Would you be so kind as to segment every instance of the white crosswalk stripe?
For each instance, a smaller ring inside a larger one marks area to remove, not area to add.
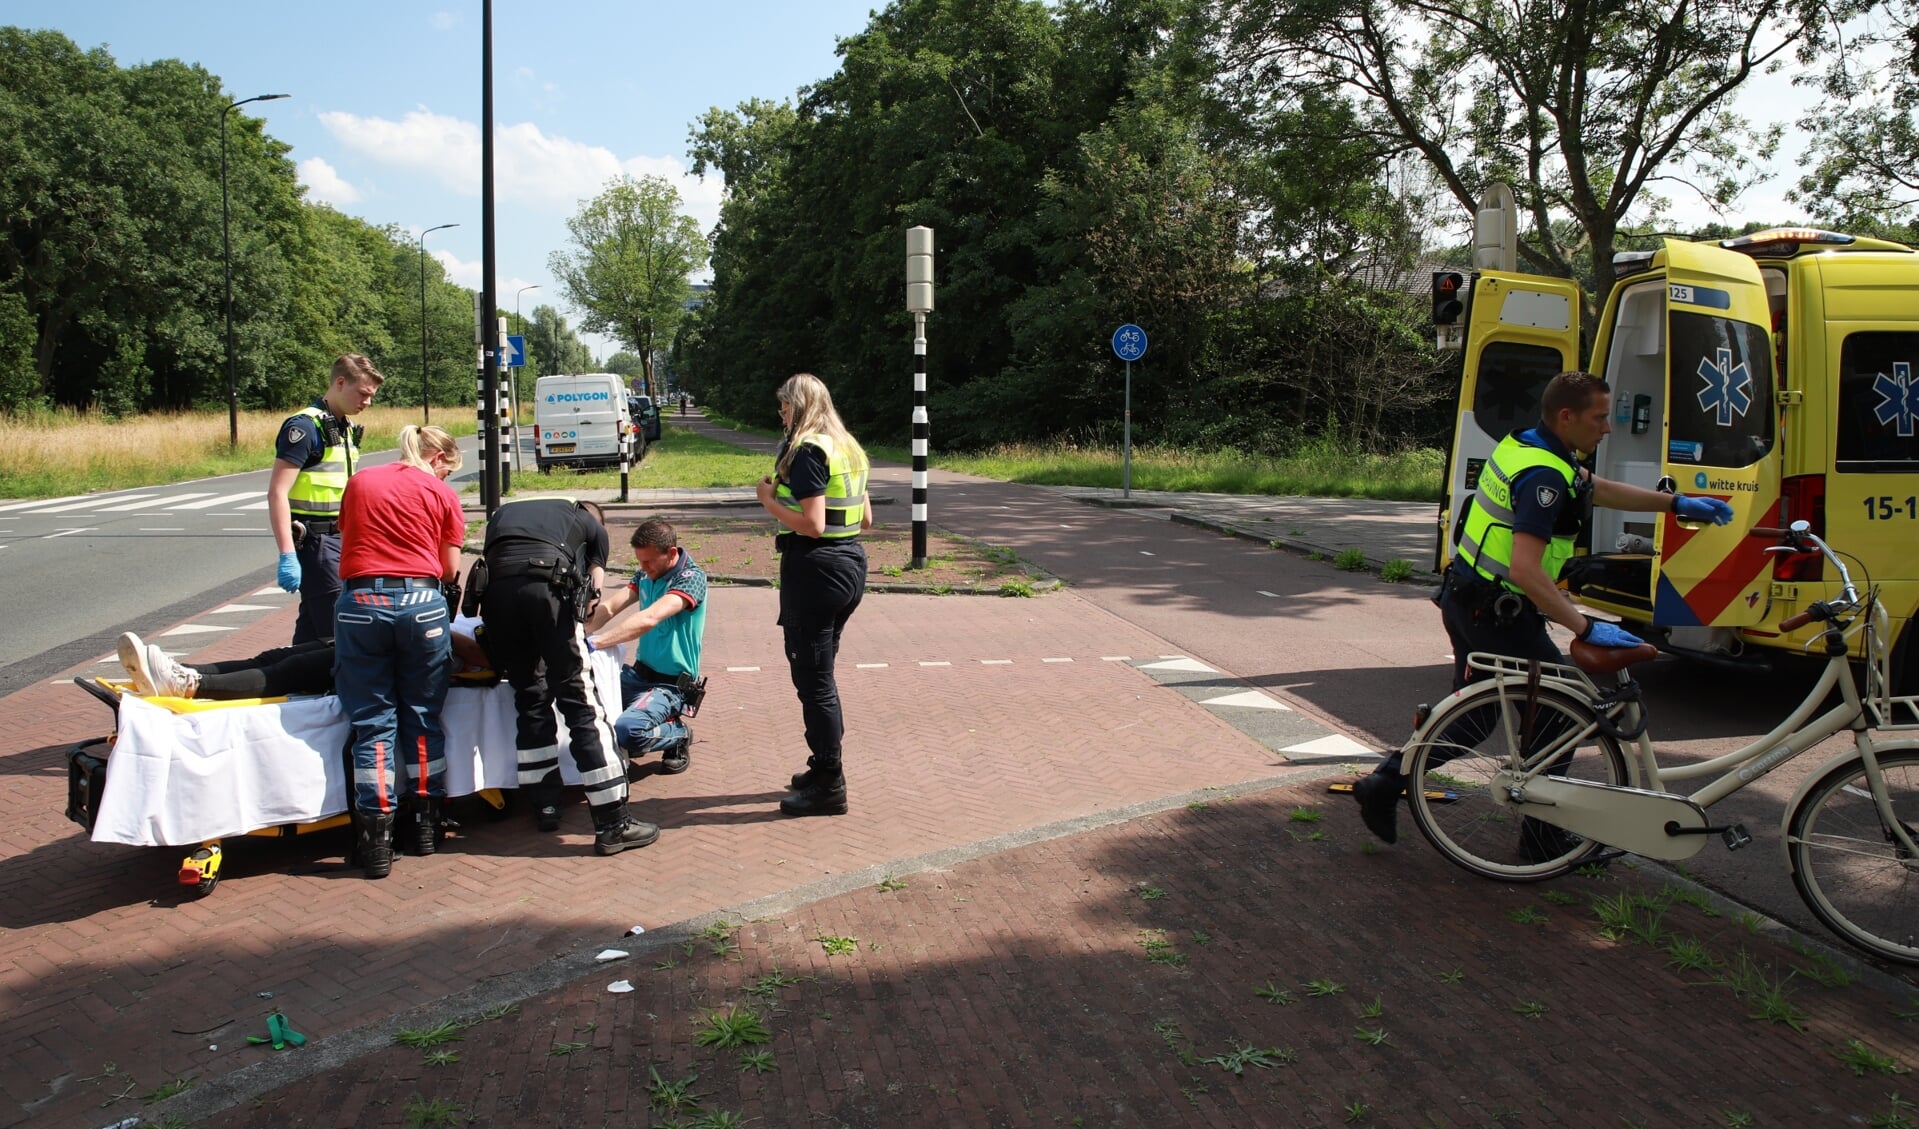
[[[261,496],[258,490],[251,490],[245,492],[206,499],[183,504],[173,507],[177,510],[191,510],[206,509],[229,502],[234,502],[243,499],[257,499]]]
[[[126,512],[169,506],[184,500],[208,497],[208,492],[194,492],[184,494],[168,495],[148,500],[110,507],[101,511],[103,513]]]

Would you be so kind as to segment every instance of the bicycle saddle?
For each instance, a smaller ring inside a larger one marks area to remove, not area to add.
[[[1655,659],[1658,655],[1658,649],[1653,644],[1641,642],[1637,647],[1624,648],[1602,647],[1575,639],[1570,646],[1570,653],[1574,663],[1589,674],[1602,675],[1614,673],[1634,664]]]

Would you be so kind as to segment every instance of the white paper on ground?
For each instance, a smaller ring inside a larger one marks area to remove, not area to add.
[[[634,989],[630,982],[625,980],[619,980],[608,985],[608,992],[613,993],[631,993]]]
[[[596,956],[596,960],[602,962],[607,962],[625,958],[630,955],[628,952],[615,949],[607,949],[599,952]]]

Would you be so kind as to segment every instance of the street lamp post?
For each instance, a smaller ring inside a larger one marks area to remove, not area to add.
[[[524,321],[520,314],[520,295],[528,290],[541,288],[536,284],[522,287],[516,292],[516,321],[520,334],[524,336]]]
[[[423,423],[430,423],[430,380],[428,368],[428,332],[427,328],[426,275],[424,264],[424,238],[432,232],[459,226],[456,222],[425,229],[418,237],[421,287],[422,342],[422,393]]]
[[[232,310],[232,280],[230,238],[230,213],[227,172],[228,168],[228,150],[225,126],[228,113],[241,106],[254,102],[288,98],[288,94],[265,94],[234,102],[223,108],[220,121],[223,257],[225,266],[224,307],[226,355],[228,382],[230,450],[237,450],[237,380],[235,364]]]

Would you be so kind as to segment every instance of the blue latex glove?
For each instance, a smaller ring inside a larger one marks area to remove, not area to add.
[[[301,589],[302,571],[296,552],[289,551],[280,554],[278,560],[278,584],[285,592],[294,593]]]
[[[593,642],[591,636],[584,637],[585,649],[589,655],[596,652],[598,649]]]
[[[1733,517],[1733,510],[1726,502],[1713,498],[1698,498],[1677,494],[1673,505],[1674,513],[1680,520],[1692,522],[1710,522],[1716,525],[1727,525]]]
[[[1588,632],[1582,637],[1584,642],[1597,646],[1612,648],[1632,648],[1642,644],[1642,640],[1611,622],[1599,620],[1591,620]]]

